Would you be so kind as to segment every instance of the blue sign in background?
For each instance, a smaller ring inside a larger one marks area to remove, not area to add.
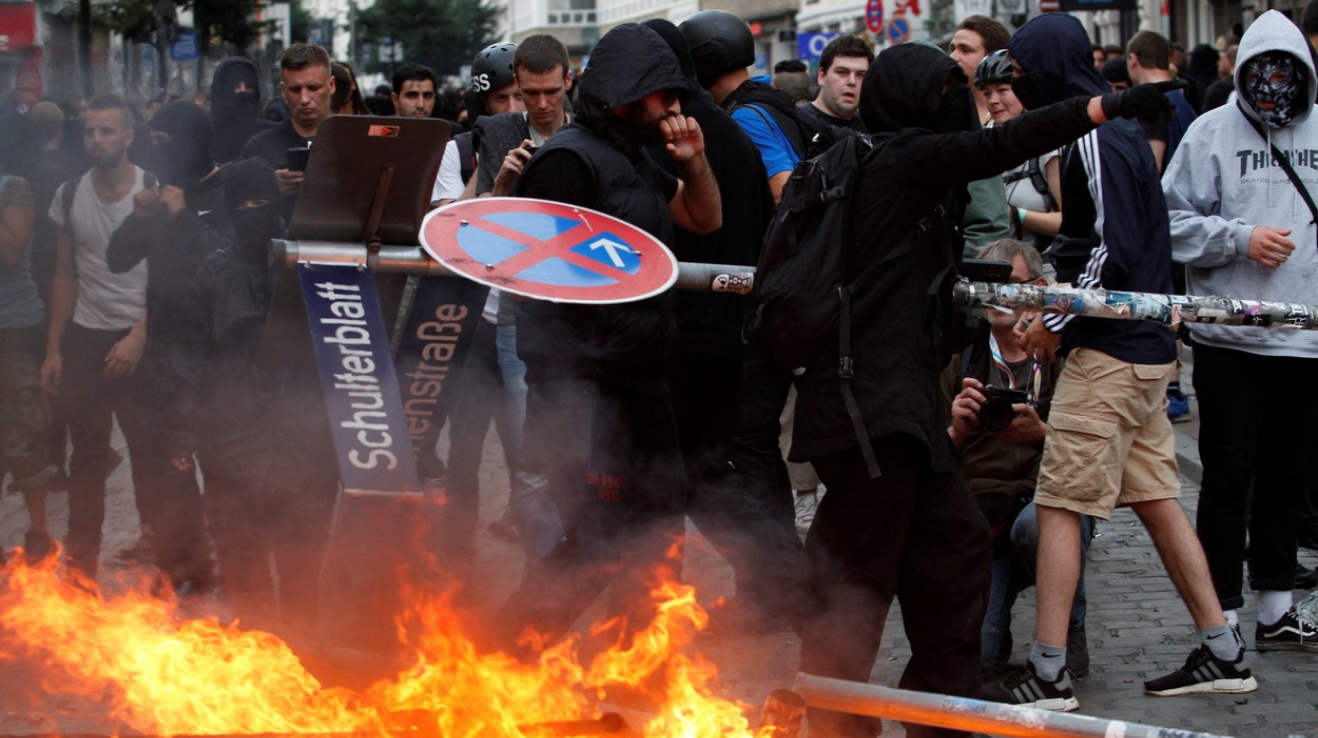
[[[352,491],[414,493],[421,491],[386,330],[371,272],[351,266],[303,264],[297,268],[344,490]]]
[[[818,62],[823,49],[832,40],[841,34],[837,32],[809,32],[797,34],[798,58],[803,61],[810,62]]]

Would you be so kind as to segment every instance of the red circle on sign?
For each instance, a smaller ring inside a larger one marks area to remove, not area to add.
[[[883,31],[884,11],[882,0],[868,0],[866,7],[865,16],[867,27],[872,33],[879,33]]]
[[[663,243],[647,232],[617,218],[590,209],[535,199],[490,197],[453,203],[429,213],[421,225],[420,242],[429,254],[457,274],[510,293],[557,302],[592,304],[612,304],[643,300],[666,291],[677,281],[677,261]]]

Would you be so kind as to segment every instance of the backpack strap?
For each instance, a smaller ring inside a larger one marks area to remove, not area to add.
[[[729,114],[739,109],[745,108],[753,111],[763,119],[766,125],[772,127],[776,123],[777,127],[783,134],[787,138],[798,158],[802,160],[809,158],[806,154],[807,150],[807,143],[799,119],[795,117],[790,118],[774,108],[763,106],[757,103],[738,103],[729,110]],[[770,117],[774,118],[772,123]]]
[[[1271,154],[1273,158],[1286,174],[1290,181],[1305,203],[1313,217],[1311,225],[1318,224],[1318,207],[1286,156],[1277,148],[1275,144],[1271,144]],[[1242,109],[1242,114],[1255,130],[1270,144],[1270,140],[1263,129],[1262,124],[1245,114]],[[1241,105],[1238,99],[1237,104]]]

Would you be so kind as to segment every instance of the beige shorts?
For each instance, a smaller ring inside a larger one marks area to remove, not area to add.
[[[1080,348],[1068,356],[1053,396],[1035,500],[1038,505],[1065,509],[1109,520],[1114,507],[1152,500],[1179,497],[1180,486],[1172,426],[1166,414],[1166,391],[1175,371],[1175,362],[1158,365],[1129,364],[1096,350]]]

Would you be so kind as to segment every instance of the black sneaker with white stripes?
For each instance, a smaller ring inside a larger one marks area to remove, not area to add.
[[[1218,658],[1205,645],[1200,645],[1190,656],[1181,668],[1165,676],[1145,682],[1145,692],[1150,695],[1167,696],[1195,693],[1244,693],[1258,690],[1258,684],[1248,668],[1243,667],[1244,651],[1243,646],[1234,661],[1226,661]]]
[[[1256,627],[1255,646],[1258,651],[1299,651],[1318,652],[1318,628],[1305,617],[1299,615],[1293,606],[1276,623],[1266,626],[1260,623]]]
[[[1043,679],[1036,673],[1032,662],[1028,662],[1024,668],[1008,676],[999,683],[985,687],[983,695],[984,700],[1005,703],[1045,710],[1067,712],[1078,709],[1079,703],[1074,695],[1072,685],[1073,678],[1069,670],[1063,668],[1056,681],[1050,682]]]

